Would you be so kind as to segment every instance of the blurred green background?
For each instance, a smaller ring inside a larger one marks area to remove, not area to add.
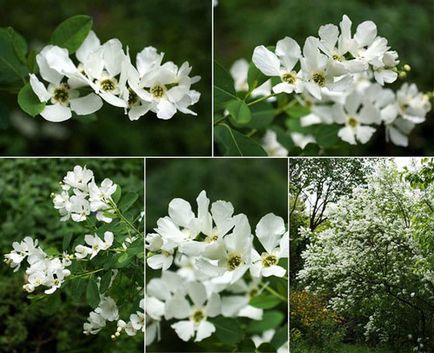
[[[148,232],[152,232],[159,218],[168,215],[168,204],[173,198],[180,197],[190,202],[194,211],[197,212],[196,196],[204,189],[211,202],[223,200],[232,202],[236,214],[243,213],[247,215],[253,232],[257,223],[265,214],[272,212],[282,217],[287,221],[288,188],[287,183],[287,159],[244,159],[199,158],[195,159],[146,159],[146,227]],[[200,342],[184,342],[180,340],[168,322],[162,321],[161,334],[163,338],[159,343],[154,343],[148,348],[148,352],[219,352],[228,351],[228,347],[223,345],[213,336]],[[151,278],[159,275],[160,271],[153,271],[147,268],[147,282]]]
[[[407,81],[416,83],[421,91],[432,91],[434,86],[434,9],[432,0],[316,0],[221,0],[215,11],[215,46],[216,60],[228,69],[236,59],[243,58],[250,60],[255,47],[259,45],[273,45],[285,36],[289,36],[297,40],[301,47],[308,36],[317,36],[319,26],[329,23],[339,24],[343,14],[347,14],[353,22],[353,32],[358,24],[366,20],[372,20],[377,24],[378,34],[388,39],[389,45],[399,53],[401,64],[409,63],[412,68]],[[368,144],[355,147],[346,144],[336,153],[342,155],[432,155],[434,151],[434,115],[432,111],[427,116],[427,121],[416,128],[410,136],[409,147],[404,148],[385,143],[384,129],[380,129]],[[399,80],[389,88],[398,89],[403,81]]]
[[[53,31],[60,22],[74,15],[81,14],[92,16],[94,23],[93,29],[103,42],[112,38],[117,38],[130,49],[131,58],[135,62],[135,55],[146,46],[153,46],[166,54],[164,60],[171,61],[180,66],[186,60],[193,66],[192,75],[200,75],[203,79],[192,87],[202,94],[200,101],[192,108],[199,116],[177,114],[169,121],[160,120],[151,112],[137,121],[131,122],[121,109],[106,104],[97,114],[97,121],[78,121],[74,119],[58,124],[48,122],[39,116],[32,118],[19,111],[15,95],[0,90],[0,155],[71,155],[75,156],[94,155],[114,156],[157,155],[211,155],[211,7],[209,1],[185,0],[130,0],[126,1],[106,0],[85,1],[24,0],[20,1],[0,0],[0,27],[11,26],[25,37],[31,48],[40,49],[47,44]]]
[[[0,249],[1,257],[12,250],[12,241],[20,241],[27,236],[38,238],[42,247],[53,246],[61,249],[63,236],[69,232],[75,235],[83,235],[83,226],[74,222],[61,222],[58,211],[54,209],[50,194],[59,191],[59,183],[70,169],[78,164],[92,169],[98,182],[107,177],[120,185],[123,192],[137,192],[140,196],[132,209],[138,213],[143,210],[143,159],[95,159],[91,160],[65,159],[0,159]],[[75,353],[103,352],[120,353],[143,353],[143,335],[139,334],[133,338],[122,336],[114,342],[109,338],[116,328],[110,326],[95,336],[85,336],[82,332],[82,326],[91,310],[84,298],[71,296],[66,287],[42,300],[32,302],[22,288],[24,268],[15,273],[3,262],[0,266],[0,353],[35,353],[40,352]]]

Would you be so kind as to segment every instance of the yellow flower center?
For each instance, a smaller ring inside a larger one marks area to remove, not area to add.
[[[234,270],[241,265],[242,261],[240,256],[235,254],[231,254],[233,255],[229,255],[228,260],[228,267],[230,271]]]
[[[152,87],[150,91],[153,96],[157,98],[161,98],[164,94],[164,88],[162,86],[158,85]]]
[[[325,83],[325,75],[322,73],[314,73],[312,77],[314,82],[320,86],[320,87],[324,87]]]

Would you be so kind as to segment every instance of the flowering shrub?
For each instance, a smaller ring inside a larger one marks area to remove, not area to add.
[[[240,351],[246,349],[245,344],[252,350],[269,351],[285,352],[288,348],[288,333],[286,325],[281,326],[286,316],[277,310],[270,310],[280,305],[287,306],[287,283],[288,233],[283,219],[271,213],[264,216],[257,225],[253,236],[247,216],[243,214],[235,214],[231,203],[222,200],[211,203],[203,190],[197,198],[197,213],[193,212],[190,202],[175,197],[168,205],[168,216],[159,219],[154,233],[146,234],[147,264],[152,270],[162,271],[152,275],[146,286],[146,344],[150,346],[155,340],[165,339],[160,334],[160,326],[167,322],[181,340],[198,342],[215,335],[220,342]]]
[[[387,141],[399,146],[408,146],[408,136],[416,125],[424,122],[426,114],[431,110],[430,98],[433,93],[425,94],[419,92],[415,84],[404,83],[397,92],[384,87],[400,78],[404,79],[412,68],[407,64],[399,67],[398,53],[390,48],[386,39],[377,35],[377,26],[371,21],[366,21],[358,25],[354,35],[351,30],[352,22],[345,14],[339,26],[329,24],[319,27],[318,37],[309,36],[301,49],[294,39],[286,37],[277,42],[276,47],[257,46],[254,51],[251,64],[243,59],[236,61],[230,71],[231,77],[221,65],[216,64],[216,106],[220,111],[216,118],[216,137],[223,153],[227,155],[278,155],[317,154],[342,142],[353,145],[367,143],[380,125],[384,125]],[[285,117],[286,131],[277,124],[276,117]]]
[[[4,255],[6,263],[16,272],[25,264],[25,272],[23,289],[31,294],[30,299],[40,299],[47,295],[51,295],[62,288],[66,288],[72,291],[73,295],[79,297],[85,292],[88,304],[95,310],[90,312],[87,322],[83,323],[83,332],[88,335],[98,333],[111,322],[115,323],[111,337],[115,339],[123,332],[132,337],[144,330],[143,267],[143,233],[140,229],[143,215],[130,213],[130,208],[136,203],[138,195],[134,193],[122,194],[120,187],[107,178],[99,184],[95,179],[93,172],[85,167],[76,166],[73,171],[68,172],[60,184],[61,188],[58,194],[53,194],[54,207],[60,212],[62,222],[72,221],[82,224],[82,234],[75,238],[70,232],[63,236],[63,253],[53,247],[42,246],[37,240],[29,236],[20,242],[13,242],[13,251]],[[118,290],[119,284],[126,285],[133,289],[128,296]]]
[[[44,47],[38,55],[27,57],[27,44],[21,36],[11,28],[7,29],[10,36],[10,45],[16,53],[7,58],[15,72],[25,83],[18,95],[18,102],[22,110],[32,116],[40,115],[45,119],[52,122],[60,122],[70,119],[74,113],[79,116],[85,116],[97,112],[103,105],[103,101],[115,107],[123,108],[130,120],[136,120],[150,112],[154,112],[159,119],[171,119],[177,111],[187,114],[195,114],[189,107],[199,101],[200,93],[191,89],[191,85],[199,81],[200,77],[190,77],[191,68],[187,61],[180,67],[169,61],[163,63],[164,53],[159,53],[154,47],[146,47],[136,56],[136,65],[132,64],[128,49],[124,50],[122,43],[117,39],[111,39],[102,44],[92,29],[92,20],[89,16],[79,15],[67,19],[56,28],[52,35],[50,44]],[[22,61],[29,60],[31,71],[28,84],[26,82],[28,69]]]
[[[328,298],[328,308],[343,316],[359,318],[362,330],[367,340],[373,342],[386,342],[391,345],[412,344],[415,352],[432,352],[434,321],[432,301],[434,295],[432,266],[426,264],[432,263],[432,254],[426,244],[434,242],[431,225],[433,219],[432,194],[432,185],[422,190],[415,190],[400,174],[392,164],[383,163],[368,179],[367,188],[356,187],[350,196],[343,196],[329,214],[329,228],[316,234],[306,229],[302,229],[303,236],[310,238],[310,243],[303,253],[304,267],[298,274],[298,279],[304,284],[307,291],[315,293],[324,293]]]

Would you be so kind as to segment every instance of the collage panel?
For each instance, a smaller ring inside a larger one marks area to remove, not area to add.
[[[0,351],[22,353],[34,352],[85,353],[100,351],[111,352],[143,352],[144,340],[144,225],[143,221],[144,199],[144,160],[139,159],[0,159],[0,230],[1,236],[0,247],[4,263],[0,269]]]
[[[163,7],[158,0],[133,0],[125,2],[100,0],[92,1],[81,0],[64,2],[52,1],[23,0],[18,4],[12,1],[2,1],[0,17],[0,145],[0,155],[14,156],[211,156],[212,126],[211,89],[212,53],[211,49],[212,9],[210,2],[191,0],[166,0]]]
[[[434,351],[434,260],[434,231],[434,158],[420,158],[396,157],[392,158],[294,158],[290,159],[290,323],[290,353],[327,352],[406,353],[413,352],[426,353]]]
[[[147,173],[146,184],[146,304],[146,352],[288,352],[288,281],[287,182],[287,161],[267,159],[147,159],[146,164]]]
[[[235,156],[413,156],[432,155],[434,151],[434,128],[432,106],[434,79],[434,67],[433,6],[429,1],[347,0],[320,1],[316,0],[297,1],[291,0],[232,0],[219,2],[215,9],[215,88],[215,109],[214,116],[216,155]]]

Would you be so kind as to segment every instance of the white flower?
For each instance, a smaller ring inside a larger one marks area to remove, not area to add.
[[[333,106],[335,122],[346,125],[338,131],[338,136],[343,140],[351,144],[356,144],[356,140],[362,143],[367,143],[375,131],[375,128],[366,125],[371,124],[376,124],[380,123],[381,119],[379,110],[375,106],[368,102],[362,102],[362,98],[358,93],[353,93],[348,96],[344,105],[336,104]]]
[[[300,93],[303,89],[303,83],[301,79],[301,73],[293,70],[301,56],[300,48],[297,42],[291,38],[285,36],[285,38],[277,42],[275,53],[273,53],[264,46],[260,46],[255,48],[252,58],[253,62],[256,66],[264,75],[272,77],[280,77],[282,82],[274,86],[272,89],[274,93],[280,93],[284,92],[289,94],[293,92]]]
[[[117,39],[111,39],[102,45],[99,45],[99,40],[92,30],[77,52],[77,58],[81,61],[82,79],[103,99],[108,103],[114,106],[126,108],[128,103],[120,97],[126,83],[126,78],[122,74],[126,75],[126,72],[121,72],[128,58],[123,51],[121,42]]]
[[[249,89],[248,81],[248,77],[249,63],[244,59],[240,59],[235,61],[231,67],[230,72],[231,75],[234,80],[234,87],[237,92],[247,92]],[[252,98],[257,97],[263,96],[267,96],[271,95],[271,80],[267,80],[258,87],[255,88],[250,94]],[[270,101],[275,100],[274,96],[267,99]]]
[[[18,271],[20,267],[22,261],[28,256],[33,256],[39,252],[38,245],[38,241],[34,240],[30,237],[25,237],[21,243],[13,242],[12,246],[14,250],[9,253],[4,255],[5,259],[5,262],[9,264],[13,269],[14,267],[14,272]]]
[[[90,204],[88,200],[86,199],[81,195],[73,195],[70,199],[70,209],[68,210],[70,213],[72,220],[76,222],[81,222],[87,219],[87,216],[90,215]]]
[[[250,265],[251,258],[252,238],[250,226],[247,217],[243,214],[235,216],[235,226],[232,232],[224,237],[224,251],[220,254],[220,258],[218,261],[218,267],[212,265],[208,270],[215,267],[215,271],[218,271],[219,275],[212,279],[213,283],[230,284],[234,283],[240,279],[248,269]],[[198,262],[198,265],[204,266],[204,270],[206,271],[206,260]]]
[[[66,175],[63,180],[65,190],[69,190],[70,187],[78,189],[82,191],[88,191],[88,184],[93,180],[94,176],[93,172],[85,167],[82,167],[78,165],[73,168],[73,171],[68,171]]]
[[[319,47],[319,40],[314,37],[308,37],[305,42],[303,49],[303,57],[300,59],[304,84],[306,89],[311,95],[317,99],[321,99],[323,94],[326,94],[336,92],[341,93],[351,84],[352,80],[350,76],[336,77],[342,75],[341,72],[338,76],[333,67],[329,65],[328,57],[320,52]]]
[[[103,318],[108,321],[113,321],[118,320],[119,316],[118,308],[117,307],[116,303],[111,297],[105,296],[100,300],[100,302],[98,306],[95,310],[95,312],[99,314]]]
[[[59,47],[49,45],[45,47],[36,57],[36,58],[42,78],[49,83],[48,88],[33,74],[30,74],[30,84],[33,90],[41,102],[50,102],[53,104],[47,104],[44,109],[40,114],[45,119],[52,122],[61,122],[69,119],[72,115],[71,111],[73,111],[78,115],[85,115],[94,113],[102,107],[102,101],[98,96],[92,93],[79,98],[79,93],[73,81],[69,80],[60,72],[54,69],[51,65],[53,60],[64,60],[65,64],[69,66],[74,65],[68,56],[68,51]]]
[[[192,306],[185,298],[181,297],[174,299],[168,313],[170,317],[174,317],[180,319],[189,317],[189,320],[183,320],[171,325],[171,326],[182,340],[188,341],[195,335],[195,341],[198,342],[210,336],[216,330],[215,326],[211,322],[207,321],[207,317],[214,317],[221,313],[221,303],[220,298],[217,294],[213,294],[209,297],[207,297],[205,287],[200,282],[194,282],[189,284],[187,291],[189,296],[193,304]]]
[[[188,77],[192,69],[186,61],[179,69],[174,63],[170,62],[162,64],[164,53],[158,54],[154,47],[148,47],[138,54],[136,59],[137,69],[130,69],[128,82],[131,88],[140,99],[142,99],[141,105],[144,106],[143,114],[148,110],[155,112],[158,118],[166,120],[172,118],[177,110],[187,114],[197,115],[187,107],[199,102],[200,93],[190,89],[191,85],[199,81],[201,77]]]
[[[263,137],[262,146],[269,156],[287,156],[288,154],[288,150],[282,145],[278,142],[277,137],[277,133],[272,130],[268,129]]]
[[[96,335],[100,330],[106,326],[106,320],[99,314],[94,311],[93,311],[89,313],[89,316],[86,323],[83,324],[83,333],[87,335],[91,334]]]
[[[316,142],[315,138],[311,135],[307,135],[296,132],[291,132],[290,134],[293,141],[295,145],[303,149],[310,143],[314,143]]]
[[[280,258],[289,258],[289,237],[286,231],[283,219],[270,213],[260,219],[256,227],[256,235],[266,251],[260,255],[255,249],[252,249],[252,264],[250,268],[250,271],[253,277],[258,277],[262,276],[267,277],[271,276],[282,277],[286,274],[286,270],[282,267],[278,265]]]
[[[104,234],[104,241],[97,235],[88,235],[90,234],[85,235],[85,241],[88,246],[89,244],[89,246],[88,250],[83,250],[83,249],[80,245],[76,247],[76,253],[82,253],[82,254],[87,251],[90,256],[90,259],[92,259],[102,250],[106,250],[112,246],[113,242],[113,233],[108,231],[107,230]]]

